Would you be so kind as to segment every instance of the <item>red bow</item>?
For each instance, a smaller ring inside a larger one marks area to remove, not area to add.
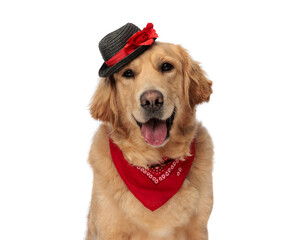
[[[139,46],[146,45],[152,45],[154,41],[154,38],[158,38],[158,36],[156,32],[153,28],[153,24],[152,23],[148,23],[146,27],[141,31],[136,32],[132,37],[128,39],[127,43],[124,48],[127,50],[134,49],[138,48]]]

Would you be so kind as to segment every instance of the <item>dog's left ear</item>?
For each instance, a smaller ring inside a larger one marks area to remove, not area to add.
[[[199,63],[193,60],[187,52],[187,51],[180,46],[177,46],[179,49],[181,61],[183,67],[184,85],[184,93],[186,102],[189,109],[193,110],[196,105],[204,102],[208,102],[210,98],[212,92],[212,81],[207,78],[205,72],[200,68]]]

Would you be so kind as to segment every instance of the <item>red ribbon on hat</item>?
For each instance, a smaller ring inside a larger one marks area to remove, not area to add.
[[[190,155],[185,157],[184,160],[164,158],[164,164],[151,167],[148,169],[131,165],[127,161],[124,157],[122,152],[116,144],[109,138],[110,149],[112,160],[121,178],[131,192],[144,206],[152,211],[154,211],[163,205],[178,192],[189,172],[195,156],[195,141],[192,142],[190,148]]]
[[[126,45],[116,54],[110,59],[109,60],[104,63],[106,63],[108,67],[110,67],[114,65],[121,60],[136,50],[138,47],[143,46],[149,46],[153,44],[154,40],[154,39],[158,38],[158,36],[155,30],[152,23],[148,23],[146,27],[141,31],[136,32],[134,35],[129,38]]]

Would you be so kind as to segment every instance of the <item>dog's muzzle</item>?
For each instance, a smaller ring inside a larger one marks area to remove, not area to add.
[[[140,128],[145,141],[149,144],[153,146],[161,146],[169,137],[169,132],[173,123],[175,115],[176,110],[174,107],[172,114],[166,120],[163,116],[164,108],[164,96],[160,91],[156,90],[148,90],[141,94],[140,99],[140,103],[141,107],[145,120],[143,123],[136,120],[137,123]]]

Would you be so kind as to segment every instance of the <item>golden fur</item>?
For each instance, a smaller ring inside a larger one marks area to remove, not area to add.
[[[89,162],[92,167],[94,176],[91,204],[88,219],[88,228],[86,240],[115,240],[119,239],[144,240],[151,239],[186,240],[203,240],[208,239],[207,226],[213,203],[212,178],[212,169],[213,147],[211,139],[206,129],[195,120],[195,109],[197,104],[208,101],[211,93],[211,81],[206,78],[204,73],[198,64],[187,53],[184,49],[177,45],[156,42],[153,46],[119,72],[107,78],[102,78],[90,104],[90,111],[93,118],[103,121],[94,137],[89,156]],[[118,145],[127,161],[134,165],[146,167],[160,163],[163,156],[180,159],[189,154],[189,148],[191,141],[195,138],[196,148],[195,159],[189,173],[180,190],[164,205],[153,212],[143,206],[132,194],[121,179],[111,159],[109,148],[109,136]],[[170,116],[175,105],[176,113],[169,139],[160,147],[153,147],[146,143],[133,116],[143,122],[143,117],[140,111],[139,97],[142,92],[150,89],[157,89],[163,93],[165,98],[164,105],[164,117]],[[163,62],[171,63],[174,67],[172,71],[164,73],[158,70]],[[135,79],[126,79],[122,75],[128,68],[135,72]]]

